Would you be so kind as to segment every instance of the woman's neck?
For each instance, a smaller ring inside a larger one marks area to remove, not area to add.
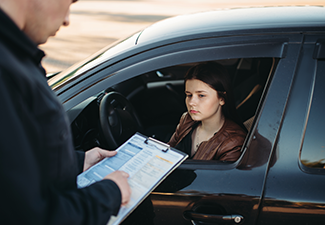
[[[212,136],[213,138],[214,134],[218,132],[222,127],[225,121],[225,117],[222,115],[220,115],[220,117],[212,119],[212,118],[208,120],[204,120],[200,123],[192,134],[192,143],[191,156],[193,156],[197,150],[202,141],[208,141]]]
[[[223,114],[221,114],[214,117],[210,118],[206,120],[202,120],[201,123],[201,127],[200,129],[205,132],[203,133],[209,134],[213,134],[219,131],[223,125],[225,120],[225,118]]]

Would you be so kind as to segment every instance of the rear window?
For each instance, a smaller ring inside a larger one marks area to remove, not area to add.
[[[325,60],[319,60],[317,66],[317,70],[312,97],[309,110],[308,122],[306,128],[304,142],[302,147],[301,154],[300,158],[303,165],[310,168],[321,169],[325,169]]]

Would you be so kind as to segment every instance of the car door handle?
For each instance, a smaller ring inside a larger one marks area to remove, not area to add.
[[[208,214],[200,213],[192,211],[185,211],[183,214],[185,218],[191,220],[194,225],[195,223],[195,221],[209,223],[228,224],[237,224],[241,223],[244,219],[244,217],[243,216],[234,214],[235,215],[222,215]]]

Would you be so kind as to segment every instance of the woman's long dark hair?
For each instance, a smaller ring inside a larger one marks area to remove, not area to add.
[[[190,68],[187,72],[185,76],[185,81],[195,79],[199,80],[205,83],[218,92],[218,97],[224,99],[225,103],[222,107],[222,112],[225,117],[235,122],[243,128],[245,128],[236,111],[235,105],[232,92],[231,83],[230,77],[226,68],[220,64],[215,62],[204,62],[206,63],[201,63]]]

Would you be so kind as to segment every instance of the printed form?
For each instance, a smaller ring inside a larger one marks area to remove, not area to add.
[[[187,155],[175,149],[169,148],[169,146],[163,143],[137,133],[117,149],[117,154],[113,157],[104,159],[100,162],[78,176],[77,181],[78,187],[81,188],[88,186],[95,182],[103,179],[108,174],[116,170],[121,170],[126,172],[130,175],[128,181],[132,191],[130,202],[125,206],[121,207],[117,216],[112,216],[109,221],[108,225],[113,225],[121,223],[161,181],[187,158]]]

